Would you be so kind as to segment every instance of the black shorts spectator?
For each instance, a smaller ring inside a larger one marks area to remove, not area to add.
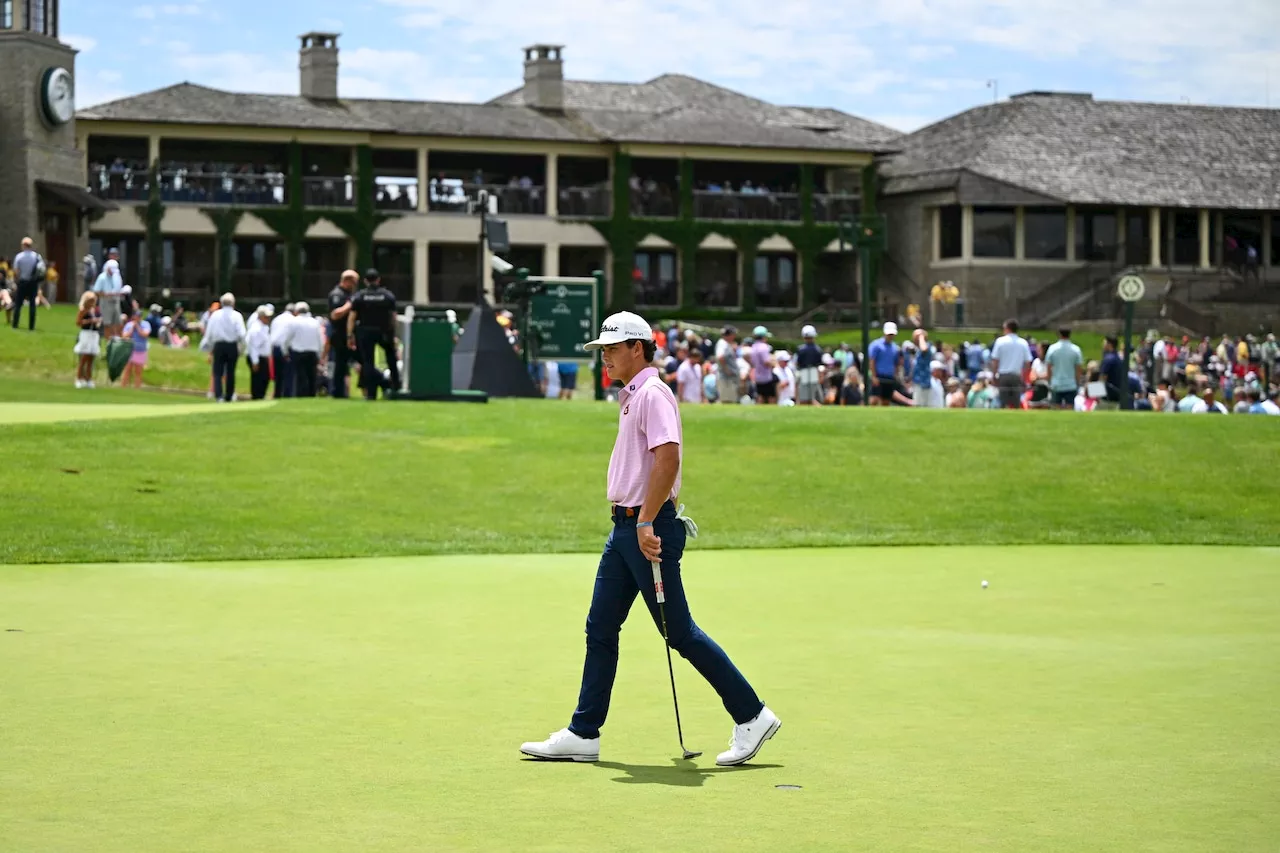
[[[893,377],[878,377],[878,382],[874,385],[873,389],[874,395],[886,402],[891,404],[894,400],[894,392],[899,390],[898,381]]]
[[[1051,395],[1053,404],[1057,406],[1074,406],[1074,401],[1077,395],[1077,391],[1054,391]]]
[[[775,379],[768,382],[756,382],[757,396],[763,398],[777,398],[777,380]]]
[[[570,372],[563,370],[558,370],[561,389],[569,391],[576,390],[577,371]]]

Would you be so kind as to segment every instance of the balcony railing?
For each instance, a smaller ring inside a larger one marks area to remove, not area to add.
[[[861,200],[859,196],[846,194],[815,194],[813,198],[814,220],[820,222],[836,222],[845,217],[857,218],[860,214],[861,208]]]
[[[632,188],[631,193],[631,208],[633,216],[660,218],[673,218],[679,215],[679,199],[666,190],[643,190]]]
[[[586,218],[609,218],[612,214],[612,201],[611,190],[607,187],[569,187],[559,190],[558,212],[561,217]]]
[[[482,185],[448,182],[442,183],[437,179],[433,179],[430,186],[429,210],[436,212],[468,213],[482,190],[497,200],[497,212],[501,214],[546,214],[545,188],[540,186]]]
[[[303,178],[302,182],[303,202],[304,206],[327,207],[355,207],[354,181],[349,177],[315,176]]]
[[[799,194],[783,193],[754,193],[694,191],[694,212],[696,218],[714,220],[787,221],[798,221],[802,218]]]
[[[159,172],[161,200],[170,203],[268,205],[284,204],[285,199],[285,177],[280,173],[269,174],[225,172],[213,173],[181,169]],[[147,172],[131,171],[115,171],[102,167],[90,172],[88,187],[91,193],[105,199],[144,202],[149,198],[149,176]]]

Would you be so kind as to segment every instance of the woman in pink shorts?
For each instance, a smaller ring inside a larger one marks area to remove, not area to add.
[[[134,381],[134,388],[142,388],[142,374],[147,362],[148,348],[148,339],[150,332],[150,325],[142,321],[140,312],[135,308],[124,327],[122,334],[124,338],[131,341],[133,346],[133,352],[125,368],[121,381],[122,387],[128,387],[132,375]]]

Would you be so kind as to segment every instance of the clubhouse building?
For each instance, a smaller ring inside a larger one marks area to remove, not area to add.
[[[28,232],[66,269],[86,252],[120,247],[126,279],[145,290],[169,288],[174,298],[202,298],[228,288],[249,301],[322,297],[345,267],[377,266],[398,297],[421,304],[467,304],[477,294],[481,193],[509,225],[509,261],[536,274],[579,276],[606,269],[612,304],[650,311],[723,312],[796,318],[829,303],[852,307],[859,295],[856,253],[841,251],[839,220],[883,213],[889,246],[875,263],[876,313],[897,314],[910,302],[929,308],[929,291],[941,280],[958,285],[964,310],[932,305],[937,323],[989,324],[1015,314],[1027,324],[1114,316],[1114,281],[1126,270],[1146,276],[1148,308],[1185,325],[1211,324],[1233,304],[1251,306],[1251,319],[1272,312],[1280,254],[1280,111],[1097,101],[1085,94],[1031,93],[967,111],[909,135],[833,109],[773,105],[693,78],[668,74],[638,85],[565,80],[561,46],[536,44],[523,50],[523,84],[482,104],[338,98],[339,35],[316,32],[300,37],[298,95],[245,95],[184,83],[78,111],[61,125],[26,102],[44,103],[24,93],[22,111],[0,97],[0,122],[27,128],[27,154],[0,165],[0,189],[24,200],[18,207],[0,206],[0,255]],[[57,40],[57,0],[39,0],[47,9],[37,32],[21,16],[0,32],[0,71],[21,68],[38,91],[42,67],[74,70],[74,52]],[[77,277],[64,277],[64,299]]]

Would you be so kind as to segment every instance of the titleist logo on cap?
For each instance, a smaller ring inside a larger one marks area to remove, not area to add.
[[[619,327],[605,324],[601,328],[601,332],[616,332],[620,331]]]

